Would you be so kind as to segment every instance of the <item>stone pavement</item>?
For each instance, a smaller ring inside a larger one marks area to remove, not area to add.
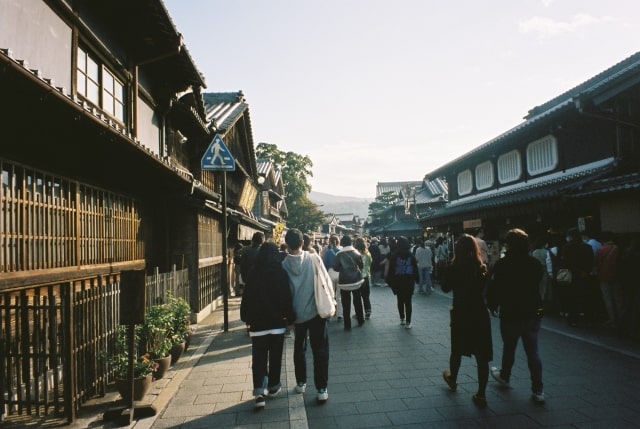
[[[401,428],[625,428],[640,428],[640,343],[617,338],[610,330],[570,328],[554,317],[546,317],[539,337],[547,402],[543,406],[532,403],[526,358],[520,345],[517,353],[510,388],[503,388],[490,378],[487,392],[488,408],[477,408],[470,399],[477,387],[475,361],[471,358],[463,358],[457,392],[450,392],[442,379],[442,371],[448,368],[449,344],[448,310],[452,296],[437,292],[428,296],[414,294],[413,330],[400,327],[393,293],[387,287],[374,287],[372,293],[373,315],[363,326],[346,333],[334,318],[330,324],[329,400],[324,404],[317,404],[312,372],[311,350],[308,351],[310,385],[304,395],[296,394],[293,367],[293,338],[286,338],[283,366],[283,389],[277,397],[267,399],[266,409],[255,411],[253,405],[251,367],[251,342],[239,317],[240,298],[229,299],[229,332],[222,331],[222,307],[213,313],[199,326],[191,348],[165,379],[157,381],[145,401],[153,403],[158,414],[134,422],[134,428],[358,428],[362,427]],[[102,421],[99,406],[91,408],[90,403],[79,418],[76,427],[114,427],[114,423]],[[501,347],[497,318],[493,320],[494,365],[499,366]]]

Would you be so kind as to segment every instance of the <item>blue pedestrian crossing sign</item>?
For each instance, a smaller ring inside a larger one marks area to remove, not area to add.
[[[201,166],[202,170],[215,171],[235,171],[236,167],[235,160],[221,137],[217,134],[216,134],[203,156],[201,160]]]

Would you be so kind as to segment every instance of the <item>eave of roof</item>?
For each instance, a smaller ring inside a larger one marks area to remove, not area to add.
[[[576,191],[589,182],[595,180],[612,171],[616,166],[614,158],[610,158],[584,166],[545,176],[525,182],[460,199],[453,201],[421,220],[430,220],[486,208],[493,208],[520,203],[525,203],[555,198]]]

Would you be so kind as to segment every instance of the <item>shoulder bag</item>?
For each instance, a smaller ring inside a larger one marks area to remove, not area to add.
[[[333,285],[329,276],[321,260],[318,255],[312,254],[311,255],[314,266],[314,296],[318,314],[322,318],[329,318],[336,314],[336,303]]]
[[[561,269],[559,269],[556,275],[556,280],[559,285],[570,285],[572,281],[572,274],[570,270],[565,268]]]

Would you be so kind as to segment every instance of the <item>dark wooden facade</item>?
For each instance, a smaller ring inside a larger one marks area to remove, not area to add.
[[[200,160],[215,134],[222,135],[237,161],[238,169],[226,175],[229,223],[259,229],[269,228],[250,216],[255,197],[256,166],[247,104],[227,115],[228,122],[218,123],[216,114],[206,110],[202,92],[205,82],[161,0],[82,2],[67,0],[0,0],[0,89],[3,93],[2,138],[0,145],[0,347],[0,413],[62,414],[71,422],[79,406],[90,396],[103,393],[112,376],[100,356],[103,351],[108,353],[119,318],[118,300],[121,271],[144,270],[149,274],[177,269],[189,271],[189,301],[195,322],[209,313],[221,300],[225,283],[224,257],[222,173],[200,170]]]

